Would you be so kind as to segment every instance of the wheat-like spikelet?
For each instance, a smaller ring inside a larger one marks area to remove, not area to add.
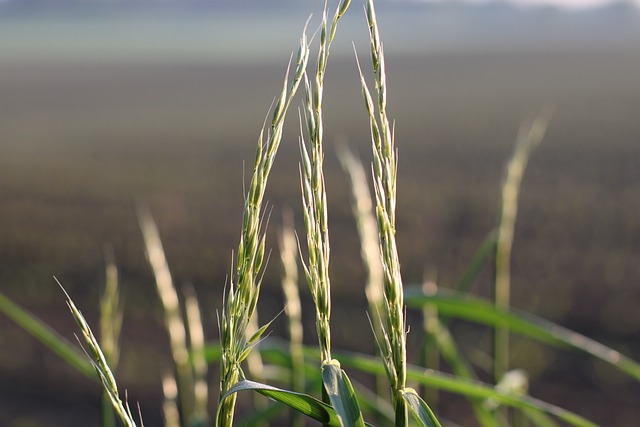
[[[137,427],[129,407],[120,398],[116,380],[108,364],[105,356],[96,338],[87,322],[59,281],[55,280],[64,292],[67,299],[67,304],[82,333],[82,337],[88,348],[87,356],[89,357],[95,370],[101,381],[114,409],[116,415],[122,424],[127,427]],[[79,343],[81,338],[78,338]]]
[[[339,146],[339,159],[350,180],[352,197],[352,209],[357,226],[361,244],[361,254],[367,275],[367,281],[365,287],[365,292],[373,325],[375,331],[380,324],[380,314],[383,309],[383,274],[380,249],[379,245],[377,225],[365,170],[360,160],[345,146]]]
[[[193,418],[195,423],[205,424],[208,419],[208,407],[209,389],[207,379],[208,368],[205,355],[205,339],[201,313],[200,308],[195,290],[192,285],[188,284],[183,287],[183,291],[191,354],[191,361],[194,377],[194,409]]]
[[[376,212],[384,276],[384,299],[385,303],[384,324],[385,331],[381,348],[384,357],[386,369],[391,385],[396,412],[396,426],[407,426],[407,406],[401,394],[406,386],[406,327],[404,311],[403,288],[395,236],[396,183],[397,171],[397,155],[391,127],[386,112],[386,80],[383,48],[381,44],[373,2],[369,0],[366,6],[366,14],[369,27],[371,52],[377,97],[375,105],[360,69],[360,74],[365,104],[370,120],[370,127],[372,138],[374,186],[376,202]]]
[[[226,294],[220,322],[220,338],[222,346],[219,405],[216,417],[216,426],[232,426],[235,403],[235,394],[222,401],[222,397],[242,377],[241,363],[247,356],[264,331],[262,327],[251,337],[246,336],[247,328],[256,308],[260,289],[261,274],[265,251],[264,247],[263,218],[262,212],[263,200],[269,174],[282,137],[283,125],[287,110],[303,76],[308,58],[308,48],[306,36],[303,31],[292,83],[289,87],[286,76],[281,95],[274,108],[270,129],[264,138],[264,127],[259,138],[254,167],[248,193],[245,198],[242,228],[235,266]]]
[[[308,261],[303,264],[306,278],[315,304],[316,316],[316,325],[322,364],[332,361],[331,352],[330,322],[331,308],[331,297],[329,271],[330,250],[327,214],[327,201],[323,169],[323,125],[322,106],[324,81],[331,44],[334,38],[338,22],[349,6],[351,0],[343,0],[336,10],[331,26],[327,29],[327,18],[326,7],[323,13],[320,31],[320,43],[314,82],[312,86],[305,72],[305,115],[308,145],[301,134],[300,148],[302,160],[300,169],[302,196],[308,251]]]
[[[171,275],[157,227],[147,207],[140,205],[137,210],[139,222],[144,240],[147,259],[154,273],[157,291],[163,306],[165,326],[169,337],[170,346],[176,370],[179,399],[183,418],[187,419],[193,415],[194,401],[194,383],[193,372],[189,357],[186,329],[177,291]]]

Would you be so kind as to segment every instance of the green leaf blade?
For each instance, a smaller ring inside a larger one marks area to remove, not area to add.
[[[83,353],[75,346],[34,315],[23,308],[0,292],[0,311],[12,320],[35,338],[45,345],[79,372],[93,380],[99,380],[94,368]]]
[[[492,303],[482,299],[456,293],[440,292],[434,294],[426,295],[419,289],[406,289],[405,296],[405,301],[408,307],[420,308],[426,304],[433,304],[441,315],[455,317],[489,326],[502,325],[508,327],[511,331],[548,344],[563,348],[571,348],[582,351],[610,364],[636,380],[640,380],[640,364],[625,356],[619,352],[596,341],[552,322],[527,313],[514,310],[505,311],[496,309]]]
[[[345,372],[341,369],[340,364],[334,360],[330,362],[322,365],[322,377],[324,386],[340,421],[343,427],[363,427],[365,426],[362,414],[352,385]]]
[[[414,389],[407,388],[402,391],[402,396],[408,406],[410,411],[414,417],[415,420],[423,427],[441,427],[441,426],[434,413],[427,404],[417,393]]]
[[[247,380],[242,380],[229,389],[229,391],[222,397],[221,401],[235,393],[248,390],[257,392],[284,404],[325,425],[331,427],[342,427],[339,419],[334,409],[330,406],[308,395],[281,389],[265,384]]]

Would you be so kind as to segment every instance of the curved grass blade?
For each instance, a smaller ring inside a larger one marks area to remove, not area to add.
[[[637,380],[640,380],[640,364],[612,349],[592,339],[549,321],[530,314],[514,310],[504,311],[497,310],[492,303],[479,298],[456,294],[448,294],[441,292],[431,295],[425,295],[419,288],[410,288],[405,291],[405,299],[407,306],[418,308],[428,303],[435,305],[441,315],[455,317],[491,326],[499,324],[505,325],[512,331],[548,344],[576,349],[591,355],[608,363]]]
[[[431,409],[427,404],[417,393],[414,389],[407,388],[402,391],[402,395],[416,421],[423,427],[441,427],[441,426]]]
[[[597,425],[579,415],[559,407],[529,396],[503,392],[496,389],[491,385],[477,381],[456,377],[445,373],[422,368],[407,364],[407,380],[421,384],[473,398],[486,399],[491,398],[505,405],[522,410],[529,410],[546,412],[571,425],[582,427],[597,427]],[[384,372],[384,366],[379,359],[371,356],[342,352],[336,353],[343,365],[371,374],[380,374]]]
[[[20,306],[0,292],[0,311],[55,353],[72,367],[87,377],[93,380],[99,380],[91,363],[87,360],[85,355],[77,349],[77,347],[61,336],[37,317]]]
[[[503,392],[490,385],[475,380],[456,377],[445,373],[408,365],[407,379],[416,383],[477,399],[492,399],[502,404],[524,411],[530,419],[543,419],[533,414],[549,414],[571,425],[582,427],[597,427],[597,425],[579,415],[554,405],[529,396]],[[336,352],[342,365],[370,374],[385,375],[384,365],[380,363],[380,359],[372,356],[348,352]],[[258,349],[266,354],[274,355],[286,353],[285,344],[281,344],[274,340],[262,344]],[[305,347],[305,358],[312,360],[318,360],[317,348]],[[322,405],[335,414],[334,409],[312,397],[306,396]],[[262,384],[257,385],[279,390],[273,387]],[[546,425],[553,425],[548,419]],[[286,393],[293,393],[283,390],[279,391]]]
[[[317,421],[321,422],[325,425],[333,427],[342,427],[338,416],[332,407],[311,396],[304,394],[281,389],[271,386],[247,380],[241,380],[228,390],[222,397],[221,402],[232,394],[242,391],[251,390],[271,398],[292,408]]]
[[[324,386],[327,393],[341,423],[345,427],[364,427],[364,422],[360,408],[352,385],[345,372],[341,369],[340,365],[335,359],[330,362],[322,365],[322,377]]]

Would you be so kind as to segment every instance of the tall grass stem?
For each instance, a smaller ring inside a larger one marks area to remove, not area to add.
[[[518,133],[514,154],[508,163],[505,177],[502,188],[501,206],[495,257],[495,305],[498,310],[506,311],[510,308],[511,278],[510,263],[517,212],[518,196],[522,180],[531,151],[542,141],[548,125],[548,115],[541,114],[529,124],[523,124]],[[494,344],[494,381],[499,382],[509,367],[509,332],[508,328],[500,326],[495,329]]]

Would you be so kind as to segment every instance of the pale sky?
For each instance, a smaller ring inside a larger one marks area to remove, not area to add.
[[[547,5],[556,6],[565,9],[575,10],[595,8],[618,2],[615,0],[505,0],[506,2],[527,7],[532,6],[543,6]],[[493,0],[462,0],[468,3],[475,4],[490,3]],[[640,0],[626,0],[626,3],[640,7]],[[424,0],[440,3],[445,3],[450,0]]]

